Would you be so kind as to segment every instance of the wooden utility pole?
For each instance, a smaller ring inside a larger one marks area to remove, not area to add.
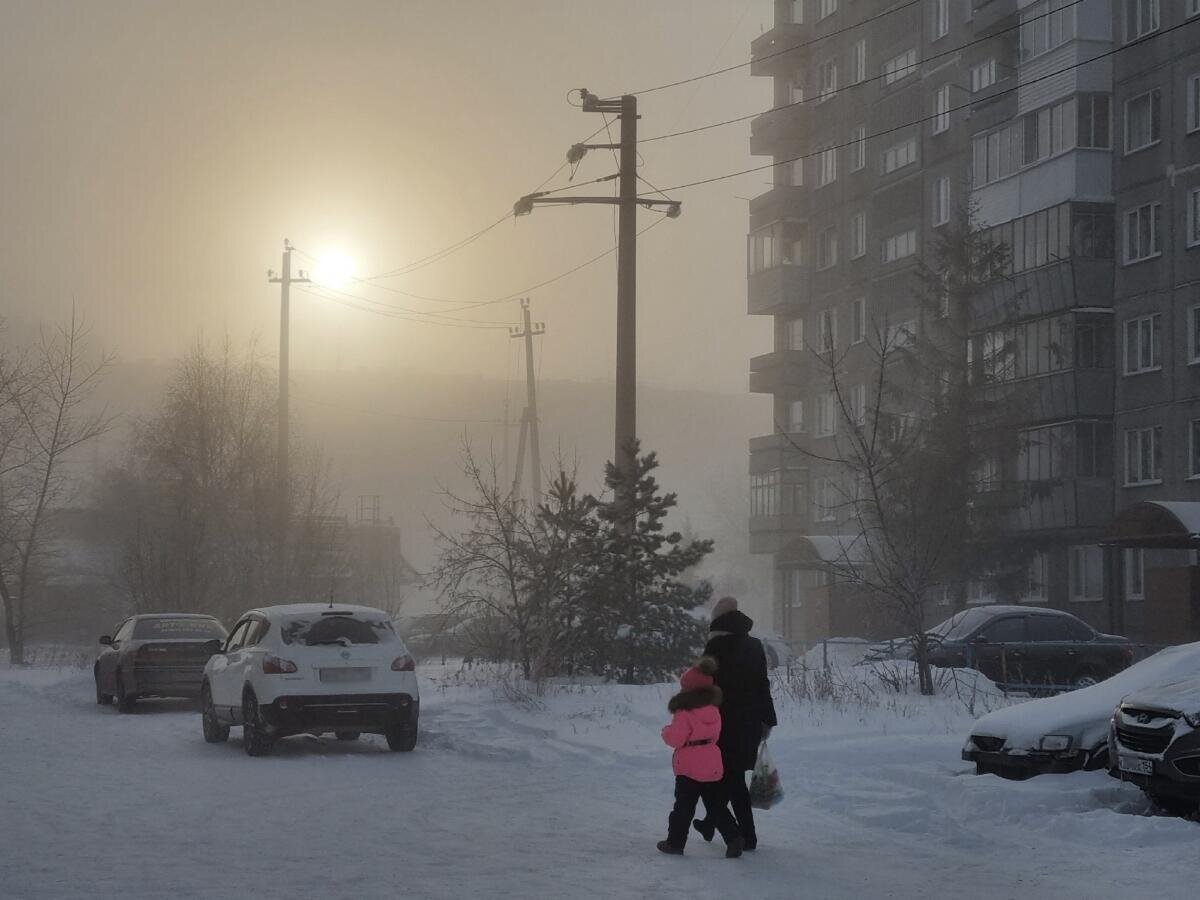
[[[289,458],[289,398],[288,393],[289,371],[289,315],[289,288],[292,283],[309,283],[310,279],[301,270],[295,278],[291,274],[291,258],[292,246],[285,238],[280,275],[268,269],[268,282],[280,284],[280,337],[277,438],[277,473],[279,496],[280,514],[286,526],[288,512]]]
[[[616,115],[620,124],[620,142],[616,144],[574,144],[567,153],[568,163],[577,164],[590,149],[619,150],[619,174],[597,181],[618,179],[618,197],[551,196],[558,191],[538,192],[523,196],[514,206],[514,215],[528,214],[538,204],[617,204],[619,216],[618,226],[617,331],[614,465],[628,473],[633,471],[631,452],[636,436],[636,207],[664,207],[667,216],[673,218],[680,214],[681,204],[675,200],[638,197],[637,191],[637,97],[633,94],[611,99],[602,99],[586,90],[580,89],[583,112]]]
[[[533,336],[545,334],[545,323],[531,323],[530,300],[524,297],[521,301],[523,316],[523,327],[510,328],[510,338],[523,339],[525,343],[527,398],[518,450],[518,458],[514,481],[514,496],[519,490],[527,428],[531,455],[531,499],[534,506],[541,500],[541,472],[539,423],[537,408],[536,379],[534,365]]]

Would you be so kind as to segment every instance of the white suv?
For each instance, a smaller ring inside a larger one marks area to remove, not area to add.
[[[325,604],[295,604],[253,609],[242,616],[221,648],[206,664],[200,689],[204,739],[214,744],[227,740],[231,725],[242,725],[244,749],[252,757],[269,753],[278,738],[301,733],[332,733],[340,740],[355,740],[363,732],[383,734],[392,750],[412,751],[417,739],[419,696],[414,661],[385,612],[368,607]]]

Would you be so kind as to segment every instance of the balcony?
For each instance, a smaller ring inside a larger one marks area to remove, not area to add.
[[[807,267],[787,264],[780,264],[748,276],[748,314],[753,315],[773,315],[784,311],[789,305],[793,305],[801,301],[807,296],[809,284],[809,273]]]
[[[768,191],[751,199],[749,207],[750,213],[750,229],[753,231],[777,221],[806,219],[809,213],[808,188],[785,185],[778,185]]]
[[[806,350],[797,350],[785,349],[752,358],[750,364],[750,392],[772,394],[783,388],[794,388],[806,385],[811,375],[810,366],[810,353]]]
[[[750,474],[756,475],[778,470],[788,470],[806,466],[811,462],[811,458],[796,446],[806,447],[807,435],[774,433],[753,438],[749,441],[750,457]]]
[[[1114,484],[1112,478],[1069,478],[1039,486],[1036,491],[1026,487],[1024,503],[1010,514],[1010,526],[1014,531],[1025,532],[1055,529],[1103,529],[1109,527],[1114,513]]]
[[[800,51],[788,53],[789,49],[798,47],[805,40],[806,26],[792,23],[780,23],[751,42],[751,61],[750,72],[752,76],[773,76],[797,67],[803,55]]]
[[[750,151],[753,156],[772,155],[779,146],[785,142],[795,145],[805,135],[810,104],[798,103],[774,108],[751,119]]]
[[[1108,418],[1112,416],[1115,385],[1115,374],[1113,368],[1079,368],[1032,376],[1014,381],[1001,382],[995,385],[997,394],[1019,397],[1025,424],[1059,421],[1076,418]]]
[[[809,524],[805,516],[788,514],[753,516],[749,517],[749,551],[754,554],[772,554],[781,551],[795,538],[806,533],[809,528]]]

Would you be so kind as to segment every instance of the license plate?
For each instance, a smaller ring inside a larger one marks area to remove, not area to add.
[[[1121,771],[1137,774],[1148,775],[1153,775],[1153,761],[1148,759],[1121,754],[1118,758],[1118,766]]]
[[[325,683],[343,683],[362,682],[370,680],[370,667],[340,667],[338,668],[320,668],[319,673],[320,680]]]

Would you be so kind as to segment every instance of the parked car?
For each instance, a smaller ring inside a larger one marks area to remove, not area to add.
[[[1153,801],[1166,811],[1182,815],[1195,814],[1200,808],[1200,666],[1189,677],[1171,682],[1161,682],[1125,697],[1112,715],[1110,744],[1114,751],[1110,756],[1110,775],[1134,783]]]
[[[121,713],[130,712],[139,697],[199,697],[205,663],[227,634],[218,619],[205,615],[171,613],[131,616],[118,625],[113,634],[100,637],[101,650],[93,667],[97,703],[103,706],[114,702]]]
[[[991,773],[1014,779],[1023,779],[1037,774],[1108,768],[1110,764],[1110,729],[1113,707],[1128,694],[1191,676],[1200,676],[1200,642],[1165,649],[1093,686],[1047,698],[1031,700],[984,715],[975,724],[962,750],[962,759],[976,763],[977,774]]]
[[[1089,687],[1127,667],[1133,660],[1133,649],[1126,638],[1097,632],[1075,616],[1058,610],[1021,606],[985,605],[961,611],[929,631],[931,664],[942,667],[974,668],[1004,688],[1054,690]],[[889,658],[912,659],[911,641],[898,640],[872,646],[865,660],[869,662]]]
[[[392,751],[412,751],[417,740],[419,697],[414,661],[386,613],[365,606],[298,604],[253,609],[241,617],[222,647],[206,664],[200,693],[204,739],[214,744],[227,740],[231,726],[242,727],[244,750],[251,756],[267,755],[278,739],[299,733],[334,734],[338,740],[355,740],[364,732],[384,735]]]

